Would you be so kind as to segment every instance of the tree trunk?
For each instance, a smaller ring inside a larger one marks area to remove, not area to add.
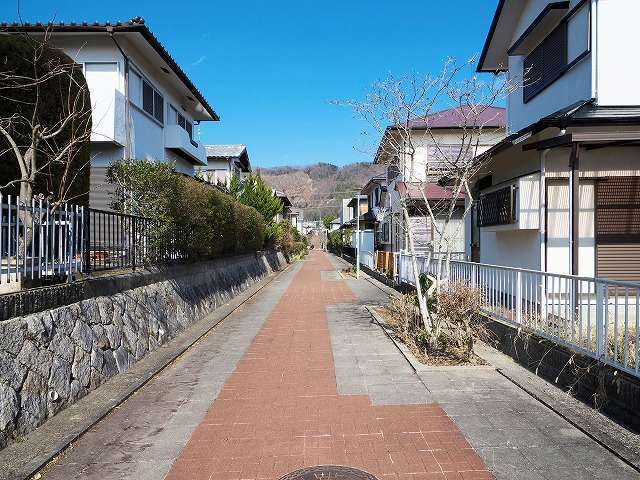
[[[431,319],[428,309],[427,303],[420,284],[419,273],[416,258],[410,217],[406,206],[403,206],[403,212],[407,226],[407,232],[412,271],[413,273],[415,286],[418,299],[419,309],[423,324],[426,331],[430,331],[432,326]]]

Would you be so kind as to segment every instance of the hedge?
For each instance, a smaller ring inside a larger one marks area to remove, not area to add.
[[[265,225],[262,215],[254,208],[244,205],[235,198],[204,182],[177,173],[174,167],[145,160],[120,160],[111,165],[106,178],[116,186],[112,206],[118,212],[141,214],[152,219],[157,225],[155,235],[155,251],[163,251],[163,246],[170,246],[181,253],[180,257],[192,260],[205,259],[257,251],[263,248]]]

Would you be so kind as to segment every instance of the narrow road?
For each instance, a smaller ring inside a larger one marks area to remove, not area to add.
[[[487,461],[500,478],[637,478],[599,446],[584,442],[573,445],[584,458],[597,454],[601,463],[620,469],[617,477],[602,477],[582,467],[578,476],[551,476],[576,471],[574,461],[565,465],[558,454],[550,457],[556,464],[545,470],[514,446],[497,447],[473,435],[476,417],[453,412],[456,405],[479,400],[464,389],[473,380],[457,378],[462,383],[459,391],[439,390],[443,378],[428,373],[418,376],[377,326],[371,324],[362,304],[385,301],[385,295],[367,282],[341,279],[334,258],[321,252],[313,252],[241,307],[191,349],[88,432],[43,474],[45,479],[93,478],[102,480],[121,479],[277,479],[299,468],[315,465],[346,465],[367,471],[381,480],[461,479],[466,480],[494,478],[485,465]],[[504,385],[496,390],[490,373],[476,371],[481,383],[523,405],[534,401]],[[534,414],[549,420],[553,414],[539,407]],[[468,433],[466,438],[456,424],[459,420]],[[512,421],[526,421],[526,412]],[[515,455],[521,455],[523,462],[517,464]],[[560,423],[555,429],[572,428]]]

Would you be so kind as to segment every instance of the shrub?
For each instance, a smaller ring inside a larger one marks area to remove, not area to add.
[[[279,247],[288,262],[292,261],[296,257],[306,255],[308,242],[306,238],[299,233],[297,229],[292,226],[289,222],[285,221],[280,224],[282,229],[282,233],[278,247]]]
[[[264,221],[262,215],[255,209],[239,203],[235,201],[235,226],[236,230],[235,235],[236,242],[235,247],[237,253],[243,253],[255,251],[262,249],[265,238],[265,234]]]
[[[466,362],[472,358],[474,338],[482,333],[480,324],[475,321],[482,305],[482,295],[479,290],[461,282],[449,282],[442,286],[436,297],[437,313],[433,317],[433,329],[430,340],[433,347],[454,354]]]
[[[171,207],[171,215],[175,229],[174,235],[179,251],[189,258],[195,260],[214,256],[214,231],[208,223],[208,200],[212,190],[207,184],[193,179],[181,177],[180,192],[176,202]]]
[[[107,179],[116,186],[112,206],[116,211],[135,214],[151,219],[153,226],[151,251],[159,253],[160,258],[166,250],[177,251],[180,258],[195,260],[255,251],[260,250],[264,244],[265,229],[263,217],[256,209],[242,204],[235,198],[206,183],[182,175],[176,172],[173,165],[142,160],[123,160],[114,163],[108,170]]]
[[[241,184],[235,175],[230,186],[230,192],[235,195],[242,203],[255,209],[262,215],[265,227],[264,232],[264,242],[266,246],[271,247],[276,246],[282,233],[281,229],[275,220],[276,215],[283,210],[282,202],[278,197],[274,196],[273,191],[269,185],[264,181],[259,173],[255,173],[246,177]]]

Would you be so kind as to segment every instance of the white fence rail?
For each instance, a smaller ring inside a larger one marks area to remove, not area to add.
[[[84,207],[67,204],[63,204],[55,208],[46,201],[33,199],[28,205],[17,196],[0,196],[0,286],[0,292],[4,293],[20,288],[21,282],[28,279],[65,278],[70,280],[76,272],[82,272],[85,258],[84,251]]]
[[[532,332],[636,376],[640,377],[640,284],[597,278],[547,273],[538,271],[454,260],[448,263],[442,262],[443,277],[449,281],[466,283],[479,289],[483,295],[484,313],[495,319]],[[396,256],[397,280],[401,283],[415,284],[409,255],[403,252]],[[427,273],[435,276],[438,266],[437,262],[418,255],[417,260],[419,274]]]

